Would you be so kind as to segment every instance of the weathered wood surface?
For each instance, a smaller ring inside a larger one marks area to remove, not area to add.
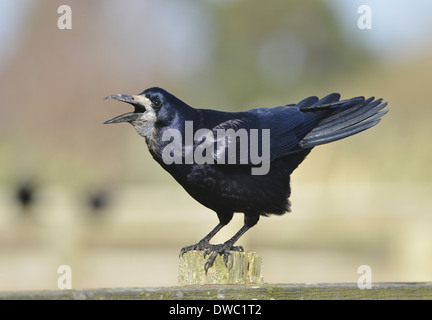
[[[264,283],[262,265],[262,258],[255,252],[239,252],[233,251],[229,254],[227,266],[226,266],[221,255],[217,256],[212,267],[205,273],[204,266],[208,257],[203,256],[204,251],[189,251],[180,257],[178,276],[178,281],[179,285],[229,284],[260,284]]]
[[[395,299],[427,299],[432,300],[432,282],[423,283],[379,283],[373,284],[371,289],[359,289],[356,283],[297,284],[273,284],[251,285],[211,285],[189,286],[161,287],[131,288],[76,289],[66,290],[40,291],[6,292],[0,292],[0,299],[108,299],[175,300],[219,300],[256,299],[260,300],[273,299],[279,300],[298,299]]]

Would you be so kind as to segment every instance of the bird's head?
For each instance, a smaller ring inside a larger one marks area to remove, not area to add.
[[[163,89],[157,88],[150,88],[137,95],[121,94],[115,94],[107,97],[104,99],[112,99],[129,103],[134,106],[134,111],[120,115],[104,122],[104,124],[127,122],[134,126],[135,130],[143,137],[148,137],[151,135],[151,131],[155,126],[156,122],[170,119],[170,114],[171,114],[168,101],[171,95]]]

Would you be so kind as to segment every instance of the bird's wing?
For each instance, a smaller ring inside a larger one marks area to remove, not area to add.
[[[216,163],[251,165],[252,163],[250,153],[251,143],[255,146],[262,145],[262,136],[257,135],[256,139],[250,134],[256,126],[257,121],[249,114],[245,115],[245,117],[241,117],[225,121],[215,126],[212,130],[215,143],[213,156]]]
[[[289,105],[270,108],[259,108],[237,113],[237,117],[218,124],[212,129],[215,139],[214,158],[217,162],[221,159],[225,159],[225,163],[246,164],[251,165],[256,163],[252,157],[257,154],[262,157],[267,151],[269,161],[311,148],[318,145],[342,139],[374,126],[387,111],[380,111],[387,105],[380,99],[357,97],[340,101],[340,94],[334,93],[320,99],[314,96],[306,98],[295,105]]]
[[[336,93],[332,93],[320,99],[315,96],[308,97],[296,104],[264,109],[262,113],[258,116],[259,122],[263,128],[271,128],[271,136],[270,157],[271,161],[277,158],[305,150],[299,145],[304,137],[310,132],[324,119],[333,112],[333,107],[346,102],[339,101],[340,95]]]
[[[241,164],[252,165],[257,163],[257,158],[264,159],[271,161],[281,156],[288,154],[298,148],[299,142],[307,132],[312,130],[313,126],[308,126],[306,118],[297,106],[280,106],[282,107],[252,109],[241,113],[245,116],[228,120],[219,124],[212,129],[213,134],[215,138],[214,158],[217,163],[234,164]],[[309,130],[304,130],[304,125],[310,127]]]

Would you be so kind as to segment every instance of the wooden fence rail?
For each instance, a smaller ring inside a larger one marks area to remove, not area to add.
[[[0,299],[73,299],[77,300],[84,299],[131,299],[154,300],[219,300],[256,299],[260,300],[273,299],[279,300],[298,299],[411,299],[432,299],[432,282],[423,282],[419,283],[374,283],[371,289],[359,289],[357,283],[333,283],[311,284],[277,284],[245,285],[207,285],[160,287],[128,288],[75,289],[65,290],[0,292]]]

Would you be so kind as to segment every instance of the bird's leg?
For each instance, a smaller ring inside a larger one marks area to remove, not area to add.
[[[222,244],[215,245],[211,245],[204,251],[204,256],[210,255],[205,264],[204,267],[205,272],[207,272],[209,268],[213,265],[214,261],[218,254],[223,255],[223,259],[226,267],[228,262],[228,258],[230,251],[244,251],[243,246],[233,246],[240,237],[253,226],[257,223],[259,219],[259,215],[251,215],[247,216],[245,213],[245,223],[237,233],[231,238]]]
[[[219,219],[219,223],[214,229],[210,231],[210,233],[197,243],[193,245],[187,246],[181,249],[180,253],[180,257],[181,256],[185,253],[192,250],[207,250],[211,246],[209,242],[215,235],[218,232],[226,225],[230,222],[233,216],[233,212],[229,213],[230,212],[217,212],[218,217]]]
[[[214,235],[226,224],[219,223],[214,229],[210,231],[210,233],[197,243],[193,245],[187,246],[182,248],[180,252],[180,256],[181,256],[185,253],[192,250],[204,250],[209,248],[210,246],[210,242],[209,244],[210,239],[214,237]]]

